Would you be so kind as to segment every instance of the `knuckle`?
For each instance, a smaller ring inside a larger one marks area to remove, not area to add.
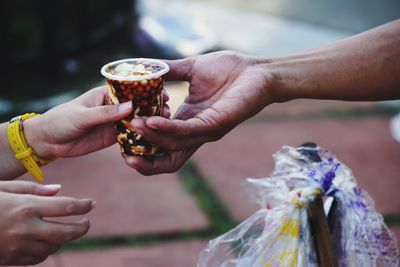
[[[24,206],[20,208],[19,213],[21,217],[25,218],[30,217],[34,215],[35,215],[35,211],[34,207],[30,206],[32,205],[25,204]]]
[[[68,200],[67,204],[66,202],[65,210],[67,214],[72,214],[76,213],[78,208],[76,203],[72,200]]]
[[[113,106],[102,106],[101,108],[101,112],[105,115],[103,116],[109,117],[113,116],[115,113],[115,108],[117,107]]]

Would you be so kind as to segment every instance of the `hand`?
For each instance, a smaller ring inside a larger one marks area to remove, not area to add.
[[[139,157],[126,157],[126,163],[143,174],[148,175],[167,172],[174,172],[204,143],[218,140],[240,123],[256,114],[271,102],[272,77],[269,77],[261,60],[231,52],[219,52],[175,61],[169,61],[170,71],[166,78],[170,80],[181,80],[190,82],[189,95],[178,110],[173,120],[160,117],[151,117],[147,119],[133,119],[132,124],[139,133],[143,134],[145,139],[158,145],[167,151],[164,155],[157,156],[150,160]]]
[[[43,261],[51,254],[57,251],[64,242],[76,239],[86,234],[89,228],[89,221],[86,219],[76,223],[62,223],[48,220],[44,217],[56,217],[86,214],[94,207],[94,201],[87,199],[77,199],[65,197],[53,197],[60,189],[60,185],[40,185],[32,182],[16,181],[1,181],[0,186],[0,265],[30,265],[37,264]]]
[[[43,158],[60,157],[70,157],[83,155],[106,147],[116,142],[116,134],[114,126],[112,122],[116,121],[128,115],[132,112],[132,106],[131,102],[123,103],[119,105],[106,105],[107,87],[100,87],[91,90],[71,101],[56,107],[39,116],[24,121],[24,131],[28,144],[32,146],[35,152],[38,156]]]

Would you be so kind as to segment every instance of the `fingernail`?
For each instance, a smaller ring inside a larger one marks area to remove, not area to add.
[[[121,113],[125,112],[125,111],[130,109],[132,107],[132,103],[133,102],[129,101],[118,105],[118,112]]]
[[[51,190],[59,190],[61,189],[61,185],[59,184],[47,184],[49,185],[44,185],[45,188]]]
[[[85,218],[81,219],[79,222],[78,220],[78,224],[84,224],[89,222],[89,219],[88,218]]]
[[[91,200],[91,204],[92,208],[95,208],[96,206],[96,201],[95,200]]]

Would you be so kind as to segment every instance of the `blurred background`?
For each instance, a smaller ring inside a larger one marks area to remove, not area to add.
[[[199,253],[209,239],[228,230],[256,210],[242,193],[242,184],[245,177],[266,177],[273,169],[272,154],[283,145],[298,145],[306,141],[314,141],[323,146],[329,148],[353,170],[360,183],[376,201],[377,209],[385,215],[385,221],[400,235],[400,198],[397,192],[400,187],[400,146],[394,139],[398,125],[393,118],[400,108],[398,101],[352,103],[337,101],[317,101],[297,100],[289,103],[269,106],[256,117],[240,126],[218,142],[203,146],[188,164],[177,173],[146,178],[123,165],[115,146],[79,159],[60,160],[46,167],[48,183],[62,183],[64,195],[96,198],[98,205],[91,215],[92,227],[88,237],[73,243],[41,265],[46,266],[130,266],[150,267],[169,266],[194,266]],[[246,0],[170,0],[166,1],[158,0],[57,0],[1,0],[0,5],[1,66],[0,119],[6,122],[10,117],[26,112],[43,112],[53,106],[71,99],[91,88],[105,83],[99,72],[101,66],[111,61],[129,57],[178,58],[225,49],[231,49],[254,55],[273,56],[315,47],[342,39],[390,21],[400,18],[400,0],[394,0]],[[174,112],[186,95],[188,86],[184,83],[171,83],[166,86],[171,95],[170,104]]]
[[[74,96],[70,91],[84,91],[100,81],[99,68],[108,61],[120,58],[140,56],[162,58],[177,58],[222,49],[232,49],[256,55],[277,55],[313,47],[349,36],[395,19],[399,17],[399,1],[394,0],[374,1],[327,1],[305,0],[244,1],[234,0],[204,1],[172,0],[174,1],[140,0],[129,0],[113,1],[105,0],[65,1],[35,0],[27,2],[20,0],[11,1],[5,0],[0,3],[2,47],[1,79],[3,84],[0,94],[0,114],[11,113],[15,110],[32,109],[32,100],[40,100],[40,104],[33,108],[45,109],[54,104],[49,97],[53,97],[55,103],[65,100],[61,97],[55,97],[66,93],[66,98]]]

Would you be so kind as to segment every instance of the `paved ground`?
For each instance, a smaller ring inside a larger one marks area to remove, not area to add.
[[[302,100],[269,107],[254,118],[243,124],[217,142],[203,146],[193,157],[192,162],[176,173],[151,177],[143,177],[124,165],[115,146],[78,159],[60,160],[46,167],[47,182],[63,184],[62,194],[80,197],[91,197],[97,200],[97,207],[90,215],[92,227],[87,237],[69,245],[40,265],[45,267],[90,266],[121,266],[156,267],[195,266],[199,254],[209,239],[224,232],[258,209],[249,202],[243,192],[243,183],[246,177],[266,177],[273,169],[272,154],[283,145],[298,145],[305,141],[313,141],[332,150],[344,163],[351,167],[361,186],[366,189],[375,200],[377,209],[382,212],[396,234],[400,238],[400,198],[397,193],[400,183],[398,176],[400,169],[400,145],[393,140],[388,129],[388,113],[372,103],[353,103],[330,101],[310,101]],[[185,84],[174,84],[168,86],[172,99],[181,101],[185,96]],[[171,103],[174,111],[178,104]]]

